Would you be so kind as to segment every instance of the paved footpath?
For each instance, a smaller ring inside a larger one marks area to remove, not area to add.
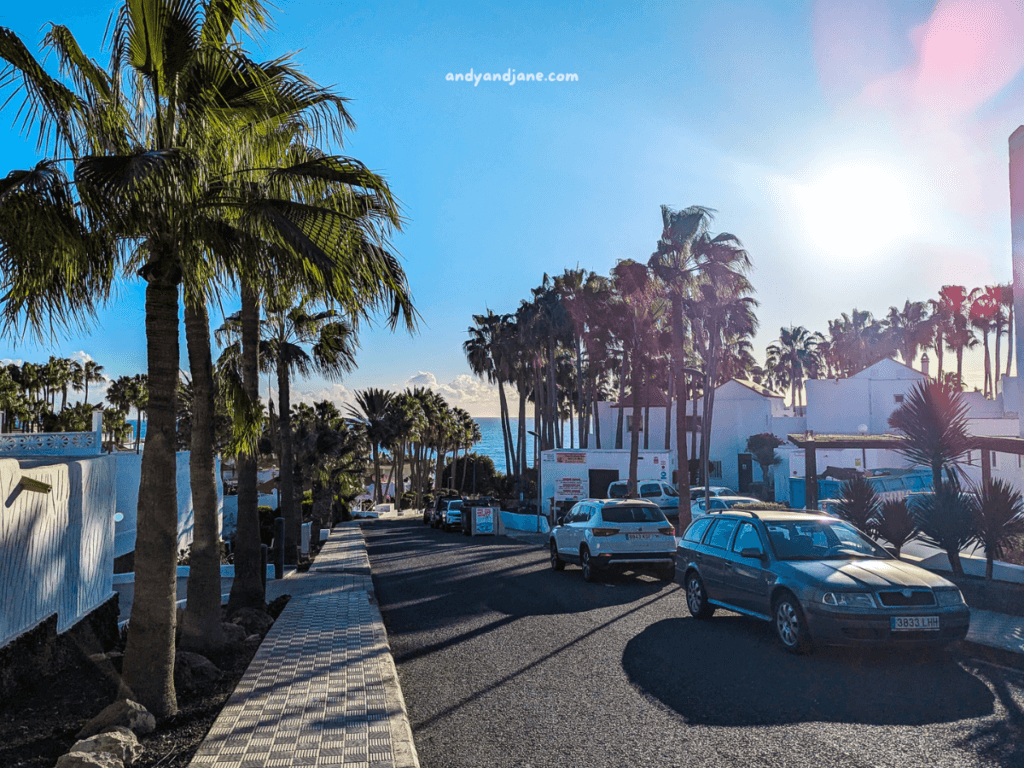
[[[290,572],[285,579],[267,583],[267,599],[290,593],[291,600],[268,633],[238,685],[191,762],[189,768],[270,768],[274,766],[342,766],[349,768],[418,768],[419,764],[405,706],[372,583],[365,542],[357,522],[337,525],[308,573]]]

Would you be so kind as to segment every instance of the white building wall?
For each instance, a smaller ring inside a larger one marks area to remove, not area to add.
[[[53,614],[58,614],[58,631],[65,631],[112,596],[114,465],[106,456],[78,461],[68,460],[48,465],[22,469],[16,460],[0,459],[0,493],[6,501],[0,521],[0,646],[5,644]],[[52,490],[48,494],[28,491],[18,485],[22,476],[49,484]]]

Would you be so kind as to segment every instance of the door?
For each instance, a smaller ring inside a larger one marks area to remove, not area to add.
[[[619,480],[619,470],[591,469],[588,471],[589,479],[589,494],[590,498],[599,499],[608,498],[608,488],[611,483]]]
[[[725,602],[727,590],[725,586],[725,569],[733,537],[739,522],[736,518],[720,518],[715,521],[714,527],[706,537],[704,542],[701,572],[708,595],[712,599]]]
[[[753,480],[753,474],[752,465],[753,467],[752,455],[748,453],[740,453],[738,456],[738,493],[744,495],[748,493]]]
[[[725,602],[765,616],[769,615],[771,611],[768,601],[769,580],[771,573],[765,568],[766,562],[758,558],[743,557],[739,554],[745,549],[758,549],[763,552],[767,551],[753,523],[742,522],[735,536],[733,544],[725,565],[724,576]]]

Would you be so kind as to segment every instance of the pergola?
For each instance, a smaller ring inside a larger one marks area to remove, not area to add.
[[[816,434],[810,432],[801,434],[788,434],[788,441],[805,451],[805,508],[818,510],[818,480],[816,450],[821,449],[877,449],[898,450],[903,442],[902,436],[891,434],[872,435],[834,434]],[[970,449],[981,449],[982,484],[987,484],[991,479],[991,451],[1020,456],[1024,454],[1024,438],[1005,436],[971,436],[970,441]]]

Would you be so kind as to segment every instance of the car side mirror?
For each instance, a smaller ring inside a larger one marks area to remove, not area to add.
[[[760,548],[750,547],[742,549],[739,553],[741,557],[748,558],[754,558],[762,560],[767,559],[767,555]]]

